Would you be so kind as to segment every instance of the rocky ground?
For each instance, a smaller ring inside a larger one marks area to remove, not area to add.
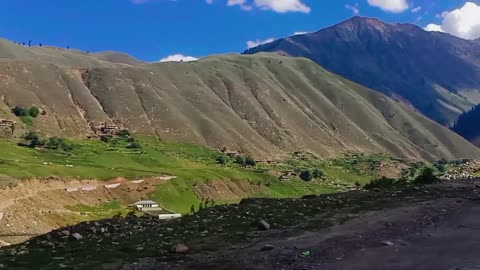
[[[136,270],[159,269],[375,269],[480,269],[480,259],[475,252],[480,244],[480,236],[475,235],[480,228],[480,206],[478,202],[480,190],[474,180],[457,183],[446,183],[428,187],[386,191],[359,191],[286,200],[248,199],[237,205],[211,207],[175,221],[161,221],[151,218],[138,218],[133,216],[86,223],[60,229],[22,244],[0,250],[0,268],[11,269],[113,269]]]

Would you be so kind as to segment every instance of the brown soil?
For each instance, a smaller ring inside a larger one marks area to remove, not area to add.
[[[33,236],[45,233],[49,231],[69,224],[72,215],[81,215],[81,213],[69,211],[65,207],[81,204],[88,205],[97,205],[115,200],[125,205],[146,198],[147,194],[153,192],[156,186],[168,181],[160,177],[144,179],[145,181],[139,184],[132,183],[123,178],[117,178],[106,182],[94,180],[49,180],[33,179],[20,182],[14,186],[0,189],[0,213],[3,213],[3,219],[0,220],[0,240],[9,243],[15,243],[23,241]],[[105,184],[122,183],[119,187],[112,189],[105,188]],[[96,186],[96,190],[86,191],[82,191],[81,187],[89,187]],[[79,187],[79,191],[68,192],[67,189]]]

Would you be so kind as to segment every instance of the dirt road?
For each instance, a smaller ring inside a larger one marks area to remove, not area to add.
[[[480,269],[480,202],[473,198],[467,199],[460,197],[453,198],[433,200],[386,210],[368,212],[359,214],[345,223],[336,225],[324,230],[303,232],[293,237],[283,237],[287,232],[270,232],[270,236],[259,238],[257,242],[243,243],[233,246],[226,246],[215,251],[203,251],[185,256],[175,257],[174,263],[168,262],[163,265],[156,263],[137,264],[125,269],[229,269],[311,269],[334,270],[421,270]]]

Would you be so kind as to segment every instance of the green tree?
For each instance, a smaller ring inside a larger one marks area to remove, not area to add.
[[[245,161],[245,165],[247,166],[254,167],[256,166],[256,161],[251,157],[246,157]]]
[[[40,109],[38,107],[34,106],[32,106],[29,110],[28,114],[32,117],[34,117],[34,118],[38,116],[40,113]]]
[[[318,179],[323,177],[324,176],[324,172],[321,170],[317,168],[317,169],[314,170],[312,174],[313,174],[313,178]]]
[[[17,106],[15,106],[12,110],[12,111],[15,115],[19,117],[22,116],[27,116],[29,114],[29,110],[23,107]]]
[[[303,181],[308,181],[306,182],[313,180],[313,176],[312,172],[308,170],[305,170],[301,172],[299,176]]]
[[[24,135],[24,139],[28,141],[34,140],[38,140],[39,138],[38,134],[34,132],[29,132]]]
[[[420,175],[417,176],[414,180],[414,184],[420,185],[424,185],[431,184],[435,183],[439,181],[436,175],[435,174],[433,169],[429,167],[425,167],[422,171]]]
[[[120,130],[119,129],[116,133],[117,136],[122,137],[130,137],[130,132],[128,130],[124,129]]]
[[[221,155],[217,157],[216,160],[218,164],[225,165],[227,164],[227,158],[223,155]]]
[[[235,164],[236,163],[240,165],[245,166],[246,159],[242,156],[237,156],[235,160]]]

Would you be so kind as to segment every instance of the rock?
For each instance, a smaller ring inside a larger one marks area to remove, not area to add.
[[[393,242],[389,241],[382,241],[381,243],[384,245],[388,246],[392,246],[395,244]]]
[[[72,237],[77,240],[79,240],[83,239],[83,236],[78,233],[74,233],[73,235],[72,233]]]
[[[269,227],[271,227],[269,223],[268,223],[264,220],[259,220],[257,225],[260,230],[267,230],[271,228]]]
[[[189,247],[183,244],[178,244],[174,246],[173,246],[171,250],[174,253],[180,254],[184,254],[188,252],[189,251]]]
[[[6,269],[6,266],[4,264],[0,264],[0,269]]]
[[[70,232],[68,230],[64,230],[60,233],[65,236],[70,236]]]
[[[274,246],[270,245],[266,245],[260,249],[262,250],[260,251],[270,251],[274,249]]]

